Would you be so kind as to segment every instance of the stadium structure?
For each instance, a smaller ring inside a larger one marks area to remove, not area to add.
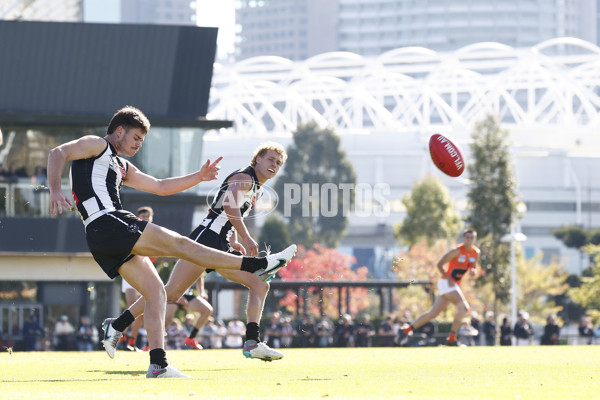
[[[448,188],[459,210],[465,214],[466,196],[470,182],[468,173],[459,178],[448,178],[434,168],[427,151],[427,139],[435,132],[451,134],[458,142],[469,160],[471,135],[475,124],[489,115],[496,115],[509,135],[520,199],[528,209],[519,226],[528,239],[523,245],[527,258],[542,252],[547,263],[558,256],[566,262],[569,271],[578,273],[588,264],[579,252],[567,249],[552,234],[552,229],[574,223],[591,229],[600,223],[600,185],[597,178],[600,162],[600,48],[584,40],[566,37],[549,40],[527,48],[514,48],[497,43],[477,43],[446,54],[418,47],[399,48],[371,58],[347,52],[324,53],[302,61],[266,56],[250,58],[231,65],[215,65],[208,118],[234,121],[234,127],[204,135],[204,156],[223,155],[223,172],[238,168],[248,162],[248,149],[267,139],[274,139],[288,146],[298,124],[313,121],[321,127],[330,127],[341,137],[342,145],[355,169],[358,182],[370,185],[381,183],[390,185],[384,205],[366,196],[357,200],[363,212],[351,214],[347,238],[343,242],[343,250],[356,255],[360,263],[370,264],[376,275],[383,276],[397,247],[392,232],[392,225],[403,220],[404,212],[401,201],[416,181],[428,174],[439,176]],[[201,192],[209,189],[209,184],[200,187]]]

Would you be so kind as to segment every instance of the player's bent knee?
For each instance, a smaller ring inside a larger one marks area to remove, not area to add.
[[[250,290],[260,294],[262,295],[266,295],[270,289],[270,284],[269,282],[265,282],[261,280],[258,280],[253,282],[251,286],[249,288]]]
[[[146,302],[157,302],[161,304],[166,304],[167,300],[167,294],[164,286],[160,285],[155,285],[157,286],[152,286],[144,289],[141,293],[144,298],[145,298]]]

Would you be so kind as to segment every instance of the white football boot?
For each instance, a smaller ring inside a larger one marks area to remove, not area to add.
[[[103,345],[107,353],[110,358],[114,358],[116,350],[123,333],[118,331],[112,327],[112,323],[114,320],[114,318],[105,319],[102,325],[102,328],[104,332],[104,340],[102,340]]]
[[[281,353],[272,349],[263,342],[258,342],[254,340],[246,340],[243,347],[243,353],[246,358],[253,358],[260,359],[264,361],[271,361],[281,359],[284,355]]]
[[[295,254],[297,250],[297,245],[291,245],[282,251],[277,253],[267,255],[266,258],[268,264],[266,268],[262,268],[254,273],[262,280],[266,282],[270,281],[273,276],[282,268],[286,266],[291,260]]]
[[[149,378],[191,378],[191,377],[181,372],[175,367],[171,365],[167,365],[167,367],[163,368],[156,364],[150,364],[146,377]]]

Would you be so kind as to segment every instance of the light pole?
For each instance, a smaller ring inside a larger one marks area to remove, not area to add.
[[[511,324],[515,324],[517,317],[517,292],[516,283],[517,279],[516,268],[516,243],[525,241],[527,238],[521,231],[520,224],[512,222],[511,227],[511,233],[502,237],[501,242],[511,242]],[[526,205],[522,202],[517,205],[517,211],[522,216],[526,211]]]

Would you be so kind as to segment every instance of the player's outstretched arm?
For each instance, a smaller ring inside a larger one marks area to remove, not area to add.
[[[105,140],[97,136],[88,135],[76,140],[57,146],[50,151],[48,157],[47,171],[48,183],[50,194],[50,209],[51,215],[63,214],[63,206],[67,211],[71,211],[73,206],[70,199],[62,193],[61,186],[61,177],[66,161],[70,161],[89,158],[98,156],[104,150],[108,144]]]
[[[212,163],[208,159],[201,169],[193,173],[187,175],[162,179],[158,179],[150,175],[144,173],[132,164],[128,163],[128,168],[127,175],[124,181],[125,184],[136,189],[152,193],[163,196],[175,194],[190,188],[204,181],[209,181],[217,179],[218,172],[220,168],[219,163],[223,158],[220,157]]]

